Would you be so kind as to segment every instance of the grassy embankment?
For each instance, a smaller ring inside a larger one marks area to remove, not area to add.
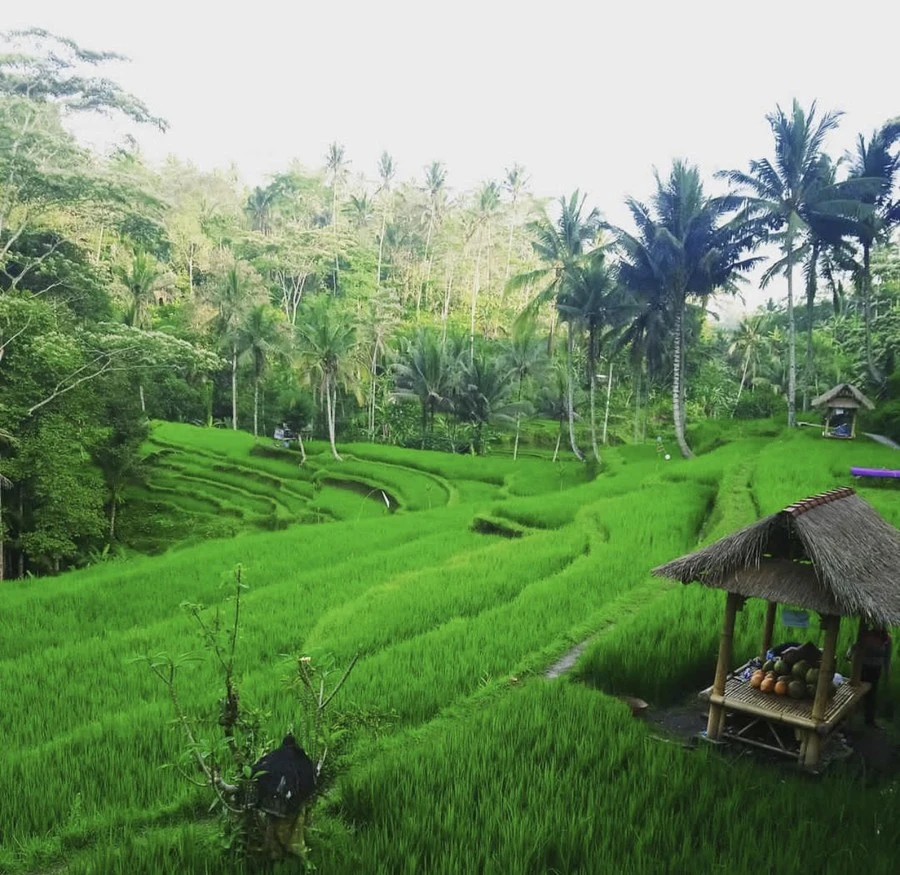
[[[807,494],[847,482],[849,464],[896,465],[895,455],[872,444],[829,443],[805,434],[728,441],[693,461],[659,462],[651,446],[610,449],[605,473],[588,483],[576,465],[556,466],[538,459],[466,458],[364,445],[345,446],[343,467],[316,445],[302,470],[293,455],[257,447],[248,436],[162,424],[152,439],[160,456],[147,492],[163,520],[170,511],[181,540],[203,539],[224,521],[243,537],[204,541],[155,557],[113,562],[53,579],[6,584],[0,592],[0,728],[6,744],[0,766],[0,871],[27,872],[68,862],[68,872],[222,872],[201,794],[164,766],[180,749],[164,691],[133,658],[145,652],[199,650],[198,637],[178,605],[184,600],[222,607],[231,570],[240,561],[249,584],[239,651],[242,697],[268,710],[267,730],[276,738],[295,717],[283,685],[289,653],[361,659],[340,700],[346,718],[379,731],[358,730],[340,782],[318,812],[312,842],[320,872],[789,872],[793,860],[814,871],[853,872],[863,847],[870,872],[893,871],[900,830],[896,798],[834,772],[819,781],[656,742],[608,692],[631,692],[659,704],[684,699],[710,680],[721,617],[723,594],[649,578],[649,568]],[[219,692],[211,665],[199,661],[183,670],[182,693],[193,709],[212,711]],[[560,653],[589,635],[596,636],[571,677],[548,682],[539,675]],[[739,656],[756,649],[761,609],[749,602],[737,630]],[[527,528],[515,541],[471,531],[479,514]],[[891,522],[900,523],[900,492],[865,488],[860,490]],[[402,511],[389,515],[380,496],[363,491],[384,488]]]

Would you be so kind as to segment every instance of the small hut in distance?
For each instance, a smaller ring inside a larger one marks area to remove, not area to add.
[[[861,680],[862,662],[858,647],[850,679],[830,696],[841,617],[859,617],[859,637],[869,624],[880,627],[900,626],[900,532],[881,518],[875,510],[846,486],[795,503],[710,545],[652,570],[654,574],[686,583],[696,582],[728,592],[714,683],[700,695],[709,702],[707,736],[713,740],[725,736],[744,742],[748,738],[726,731],[726,712],[767,723],[776,739],[778,726],[792,729],[800,739],[799,758],[804,765],[814,767],[819,762],[823,740],[849,715],[870,687]],[[760,650],[763,657],[771,647],[777,606],[781,603],[819,612],[825,637],[820,670],[813,701],[763,694],[740,676],[744,666],[732,672],[732,645],[736,615],[748,597],[764,598],[768,603]],[[792,752],[779,741],[783,753]]]
[[[851,384],[842,383],[811,400],[812,407],[823,411],[823,437],[829,437],[851,439],[855,437],[855,425],[857,413],[860,408],[873,409],[874,405],[861,391]]]

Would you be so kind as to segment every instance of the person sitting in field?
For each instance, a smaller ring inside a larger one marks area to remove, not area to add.
[[[891,638],[885,627],[865,630],[858,644],[853,645],[848,652],[848,658],[853,658],[858,645],[862,651],[862,671],[861,680],[870,684],[870,689],[864,699],[864,714],[866,726],[877,727],[875,718],[877,699],[877,687],[883,672],[885,678],[889,677],[892,643]]]

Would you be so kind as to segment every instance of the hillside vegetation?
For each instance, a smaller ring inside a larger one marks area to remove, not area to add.
[[[361,655],[336,707],[350,731],[336,785],[318,807],[309,841],[319,872],[336,873],[684,872],[777,872],[785,860],[801,860],[809,871],[851,872],[864,847],[869,872],[893,872],[900,833],[895,787],[859,781],[836,765],[822,778],[658,742],[612,693],[631,693],[660,706],[689,699],[712,679],[723,594],[651,578],[650,568],[807,495],[850,482],[849,465],[897,467],[898,453],[870,442],[838,442],[757,422],[703,438],[712,449],[693,460],[663,459],[651,446],[611,447],[603,473],[588,480],[584,466],[535,458],[461,456],[362,444],[341,445],[342,464],[315,443],[302,467],[296,454],[241,433],[157,423],[145,448],[152,472],[123,515],[122,528],[162,555],[115,559],[52,578],[6,582],[0,590],[0,788],[0,871],[89,873],[225,872],[204,794],[169,768],[183,746],[163,687],[136,659],[144,654],[201,652],[196,628],[179,605],[203,602],[209,615],[224,606],[233,568],[240,563],[247,583],[238,653],[241,699],[266,711],[265,732],[275,740],[298,718],[284,682],[298,653],[342,664]],[[220,690],[213,665],[201,660],[185,665],[179,678],[181,696],[193,714],[214,714]],[[738,618],[736,659],[758,647],[762,607],[751,602]],[[894,525],[900,524],[900,491],[853,484]],[[588,637],[591,641],[571,675],[548,681],[542,673],[554,660]]]

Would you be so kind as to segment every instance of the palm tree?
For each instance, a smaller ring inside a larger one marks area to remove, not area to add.
[[[538,397],[537,409],[539,414],[558,423],[559,427],[552,461],[557,462],[563,433],[569,410],[568,397],[568,376],[564,368],[560,368],[556,361],[551,368],[548,382],[541,387]]]
[[[296,330],[301,363],[317,381],[326,411],[326,419],[332,455],[338,461],[342,460],[336,448],[335,424],[337,393],[338,386],[350,378],[353,368],[352,358],[355,347],[355,327],[333,300],[325,296],[318,296],[310,302]]]
[[[576,190],[567,201],[565,197],[559,198],[560,214],[556,221],[551,220],[546,212],[527,226],[533,238],[532,247],[543,266],[510,278],[506,290],[514,290],[537,284],[544,286],[527,306],[524,312],[533,315],[544,304],[558,299],[569,284],[574,282],[578,270],[596,239],[600,223],[600,212],[595,208],[585,215],[585,198]],[[574,379],[572,364],[574,342],[573,327],[569,321],[567,333],[567,400],[570,442],[573,452],[581,462],[585,457],[576,443],[574,429]]]
[[[681,453],[687,459],[693,455],[685,437],[685,311],[687,299],[692,296],[706,297],[717,289],[730,288],[735,277],[755,263],[755,259],[742,259],[742,252],[752,244],[748,230],[726,221],[726,216],[735,206],[734,199],[706,197],[698,169],[677,159],[665,181],[655,172],[656,188],[651,209],[631,197],[627,202],[638,230],[636,236],[617,228],[618,239],[623,255],[618,274],[624,286],[637,296],[652,299],[656,307],[666,311],[672,328],[672,390],[674,429]]]
[[[787,278],[788,332],[788,426],[796,426],[796,335],[794,311],[793,274],[797,247],[807,229],[811,213],[817,211],[826,213],[832,210],[827,193],[822,191],[822,150],[826,135],[838,125],[841,113],[829,111],[817,122],[815,101],[806,112],[795,98],[789,115],[779,107],[766,116],[774,137],[774,160],[766,158],[750,161],[749,172],[725,171],[719,174],[748,193],[746,201],[752,215],[762,222],[770,232],[769,237],[780,244],[785,260],[784,270]],[[834,207],[839,209],[839,192],[832,190]]]
[[[756,376],[760,368],[762,356],[767,346],[768,319],[766,313],[757,313],[742,320],[735,332],[728,350],[729,355],[739,354],[742,364],[742,370],[738,393],[735,402],[735,409],[738,404],[749,375],[749,384],[752,389],[755,382]]]
[[[240,340],[239,327],[248,309],[252,304],[256,292],[252,280],[252,272],[248,265],[234,260],[227,268],[219,283],[212,288],[212,303],[217,311],[214,324],[214,328],[221,342],[228,350],[231,360],[232,416],[232,429],[237,430],[237,369],[240,350]]]
[[[279,192],[279,187],[277,183],[273,183],[265,188],[255,187],[247,199],[245,210],[250,219],[252,230],[268,236],[271,230],[271,209],[276,196]]]
[[[376,293],[370,300],[370,309],[365,323],[361,326],[364,337],[364,344],[370,344],[372,353],[369,368],[371,378],[368,417],[369,440],[374,441],[375,435],[376,395],[380,357],[384,355],[388,338],[396,325],[400,320],[400,309],[397,302],[385,295],[380,295]]]
[[[472,359],[462,364],[459,375],[458,406],[457,413],[474,427],[474,444],[478,453],[483,454],[485,448],[484,429],[487,424],[512,422],[514,414],[517,422],[522,406],[520,402],[510,404],[508,400],[514,377],[514,373],[499,360],[482,351]]]
[[[381,228],[379,236],[379,246],[376,279],[376,288],[380,288],[381,282],[381,272],[383,257],[384,242],[387,220],[391,202],[391,186],[396,173],[396,167],[392,158],[387,151],[383,151],[379,161],[378,171],[379,175],[379,186],[375,194],[382,196],[382,215]]]
[[[504,283],[508,282],[510,274],[511,257],[513,234],[517,213],[518,202],[527,180],[525,168],[516,163],[512,168],[507,169],[503,185],[509,193],[511,198],[510,209],[510,218],[508,236],[508,246],[506,267],[504,279]]]
[[[372,217],[372,206],[367,194],[363,192],[361,195],[351,195],[348,202],[344,207],[344,211],[353,222],[357,231],[361,231],[368,225],[369,221]]]
[[[453,386],[454,374],[454,361],[434,333],[421,328],[405,345],[395,370],[395,396],[402,399],[415,398],[421,403],[422,429],[422,448],[425,448],[426,432],[434,429],[434,420],[437,409],[447,404]]]
[[[115,273],[126,289],[128,296],[128,307],[125,318],[126,324],[142,330],[148,330],[152,325],[150,310],[157,302],[157,295],[165,287],[168,277],[160,263],[143,249],[138,248],[133,251],[130,262],[124,267],[120,266],[115,269]],[[146,412],[143,382],[138,385],[142,413]]]
[[[251,365],[254,390],[254,436],[258,438],[258,407],[260,382],[272,358],[286,355],[288,338],[284,325],[282,312],[266,304],[258,304],[248,311],[237,328],[237,347],[242,351],[239,358]]]
[[[587,330],[587,364],[589,375],[590,432],[594,457],[600,463],[596,432],[595,404],[597,360],[600,352],[599,346],[605,331],[611,332],[620,320],[623,302],[615,270],[607,258],[603,247],[592,251],[585,264],[577,268],[574,280],[558,299],[557,307],[563,319],[573,321]]]
[[[120,281],[124,285],[128,295],[125,319],[126,324],[143,330],[152,327],[149,312],[151,306],[157,302],[154,292],[162,272],[159,263],[142,249],[135,249],[128,265],[115,267],[114,271]]]
[[[471,297],[470,318],[470,364],[474,358],[474,342],[476,309],[481,280],[480,275],[481,258],[484,245],[485,233],[487,238],[487,284],[490,288],[491,268],[492,227],[493,218],[500,204],[500,188],[496,182],[491,181],[483,184],[477,195],[475,218],[475,225],[480,231],[476,259],[475,271]]]
[[[332,199],[331,222],[332,228],[335,238],[335,252],[334,256],[335,270],[334,292],[337,293],[339,270],[337,234],[338,208],[337,210],[338,188],[346,175],[349,162],[346,158],[344,146],[334,141],[329,145],[326,155],[326,172],[331,178]]]
[[[884,374],[875,361],[872,349],[871,318],[871,250],[875,244],[888,238],[892,228],[900,222],[900,198],[894,197],[894,185],[900,175],[900,150],[892,151],[900,141],[900,117],[887,123],[867,141],[861,134],[858,139],[855,153],[848,156],[851,162],[848,182],[863,180],[873,182],[859,196],[865,208],[854,225],[853,233],[863,250],[863,261],[860,281],[863,303],[865,334],[866,358],[870,375],[876,383],[883,384]]]
[[[430,278],[431,266],[431,247],[432,237],[436,224],[440,217],[446,190],[446,181],[447,173],[441,162],[435,160],[426,168],[424,189],[427,196],[427,208],[428,220],[423,265],[423,279],[417,294],[416,309],[418,314],[425,287]]]
[[[503,361],[516,383],[516,404],[522,403],[523,385],[525,380],[539,376],[546,364],[547,358],[543,342],[537,334],[536,324],[533,319],[520,319],[513,323],[511,334],[505,345]],[[520,435],[521,410],[516,410],[516,424],[513,460],[517,459]]]

